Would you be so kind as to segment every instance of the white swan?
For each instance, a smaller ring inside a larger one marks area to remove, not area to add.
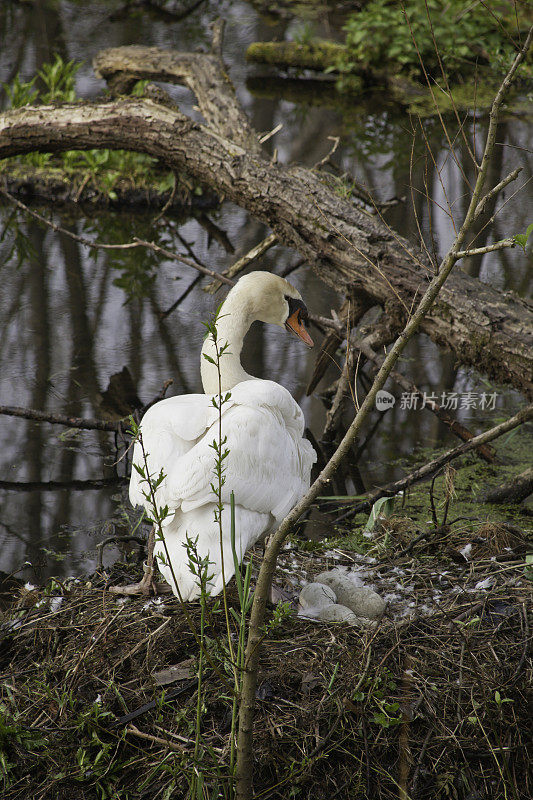
[[[308,489],[311,468],[316,459],[315,450],[303,436],[304,420],[301,409],[286,389],[275,382],[253,378],[242,369],[240,357],[244,337],[253,321],[258,320],[279,325],[296,334],[310,347],[313,343],[303,324],[307,317],[307,311],[298,291],[285,280],[266,272],[253,272],[239,280],[229,293],[221,309],[217,324],[219,347],[227,341],[228,347],[220,359],[222,393],[231,392],[230,400],[222,406],[222,431],[229,453],[225,461],[225,482],[223,488],[223,545],[224,575],[226,582],[234,575],[234,567],[230,539],[230,494],[235,492],[236,548],[239,559],[261,537],[273,531]],[[169,514],[163,524],[164,541],[156,541],[155,550],[159,568],[175,594],[187,601],[200,596],[196,577],[189,570],[187,550],[184,546],[186,536],[198,539],[197,548],[201,558],[209,554],[211,580],[208,586],[213,596],[223,589],[219,528],[214,518],[215,500],[211,485],[214,481],[215,454],[211,445],[218,433],[218,412],[211,401],[219,390],[217,367],[203,356],[216,359],[213,338],[208,335],[202,348],[201,375],[205,393],[168,398],[151,407],[142,420],[141,433],[150,475],[156,479],[162,470],[165,477],[155,492],[158,508],[168,506]],[[133,505],[144,505],[149,517],[152,509],[144,496],[148,485],[133,467],[129,493]],[[132,462],[144,468],[142,446],[136,442]],[[167,562],[165,544],[172,563],[172,570]]]

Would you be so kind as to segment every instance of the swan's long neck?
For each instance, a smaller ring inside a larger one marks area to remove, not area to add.
[[[219,359],[221,378],[221,390],[225,392],[230,390],[238,383],[253,377],[246,373],[242,367],[240,357],[244,338],[254,320],[250,304],[234,288],[227,297],[221,310],[216,324],[217,330],[217,341],[219,350],[227,342],[228,346]],[[219,377],[216,365],[207,360],[203,355],[207,355],[216,362],[216,349],[212,338],[209,334],[203,345],[201,353],[201,377],[205,394],[215,394],[219,392]]]

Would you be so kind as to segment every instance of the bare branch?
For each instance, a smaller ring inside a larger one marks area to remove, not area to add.
[[[464,122],[461,122],[451,89],[449,83],[447,74],[443,64],[434,31],[433,24],[428,3],[428,0],[425,0],[426,15],[428,20],[434,48],[443,80],[445,84],[448,96],[450,100],[457,122],[459,126],[459,130],[468,152],[475,166],[478,167],[474,153],[466,136],[464,130]],[[432,92],[433,101],[435,100]],[[405,9],[403,8],[405,17]]]
[[[130,249],[140,246],[136,243],[114,244],[98,243],[84,237],[76,234],[66,229],[35,211],[16,198],[6,190],[0,186],[0,194],[6,197],[9,201],[28,214],[56,232],[58,232],[88,247],[104,250],[126,249]]]
[[[488,192],[485,195],[479,202],[476,211],[474,219],[476,220],[483,212],[487,204],[492,198],[506,187],[510,183],[516,179],[522,170],[522,166],[513,171]]]
[[[117,476],[109,478],[79,480],[81,479],[73,479],[62,481],[0,481],[0,489],[10,491],[22,492],[37,491],[49,492],[54,491],[64,491],[65,489],[78,491],[91,490],[100,490],[103,488],[129,483],[129,477]]]
[[[439,120],[449,146],[449,152],[468,187],[471,188],[466,174],[454,151],[453,145],[437,101],[434,93],[433,84],[428,74],[420,51],[412,28],[410,20],[406,12],[403,2],[401,4],[403,14],[409,28],[410,34],[417,53],[421,68],[433,100],[433,104],[439,118]]]
[[[33,409],[7,406],[0,406],[0,415],[12,416],[37,421],[47,422],[51,424],[57,424],[72,428],[107,431],[112,432],[119,432],[127,426],[129,421],[128,416],[117,420],[110,421],[95,419],[88,419],[72,416],[45,412]],[[169,378],[164,384],[157,396],[144,406],[136,411],[136,415],[141,418],[150,407],[164,398],[168,389],[174,381]]]
[[[480,255],[490,252],[500,250],[506,248],[512,248],[516,246],[516,242],[514,238],[507,238],[491,245],[483,246],[485,247],[474,248],[462,251],[458,251],[455,258],[460,259]]]
[[[323,431],[322,438],[327,441],[332,435],[336,427],[338,418],[342,411],[345,396],[350,388],[350,350],[347,349],[343,368],[340,376],[338,380],[334,398],[331,406],[326,415],[326,420]]]
[[[126,727],[126,732],[134,735],[137,737],[173,751],[181,753],[185,753],[188,752],[187,748],[182,745],[177,744],[161,737],[154,736],[141,731],[134,725],[131,723]],[[194,745],[194,742],[190,743]]]
[[[524,59],[530,47],[533,36],[533,26],[531,26],[523,46],[516,56],[510,69],[504,79],[493,101],[489,115],[489,127],[484,151],[470,206],[465,219],[463,227],[473,221],[480,202],[480,198],[485,182],[495,143],[500,110],[503,100],[517,70]]]
[[[31,209],[0,186],[0,193],[2,194],[18,207],[55,231],[67,236],[85,246],[90,248],[104,250],[125,250],[145,247],[163,255],[168,258],[185,264],[201,273],[233,287],[235,282],[204,266],[184,256],[175,253],[154,243],[134,237],[134,242],[119,244],[95,242],[87,238],[74,233],[60,226]]]
[[[37,421],[42,421],[54,424],[58,424],[72,428],[77,428],[91,430],[97,430],[115,432],[119,430],[120,421],[111,421],[87,419],[59,414],[54,414],[31,409],[16,407],[4,406],[0,406],[0,415],[7,415]]]
[[[221,60],[222,56],[223,44],[225,25],[225,21],[223,18],[219,18],[211,24],[212,36],[211,49],[212,53],[219,57]]]
[[[246,268],[251,263],[255,260],[260,257],[279,241],[276,234],[271,234],[262,241],[253,247],[250,251],[240,258],[230,267],[222,273],[217,274],[217,279],[206,286],[204,290],[213,295],[221,286],[223,282],[233,284],[234,282],[229,280]]]
[[[134,245],[145,247],[150,249],[170,259],[181,262],[203,274],[216,279],[232,287],[235,282],[221,275],[215,271],[201,265],[188,258],[184,257],[158,245],[154,242],[151,242],[134,237]]]
[[[330,149],[326,155],[312,167],[313,170],[317,170],[328,163],[331,157],[336,151],[340,143],[340,137],[332,136],[327,136],[328,140],[332,141],[333,143]]]

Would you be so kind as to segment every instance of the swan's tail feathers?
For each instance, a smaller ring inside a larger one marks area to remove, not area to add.
[[[207,589],[213,597],[222,591],[224,580],[226,585],[236,572],[231,545],[231,514],[229,506],[224,507],[222,514],[222,555],[221,552],[219,523],[214,521],[215,503],[209,503],[190,512],[177,511],[172,521],[164,530],[164,540],[156,541],[155,552],[158,562],[159,569],[175,595],[185,601],[197,599],[200,595],[200,579],[190,568],[191,542],[194,543],[194,558],[199,560],[209,558]],[[240,564],[247,549],[253,545],[267,529],[271,522],[270,514],[254,512],[237,505],[235,509],[235,551]]]

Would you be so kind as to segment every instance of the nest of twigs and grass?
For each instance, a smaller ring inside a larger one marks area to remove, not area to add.
[[[255,722],[255,797],[348,798],[530,798],[533,794],[526,747],[533,733],[526,692],[532,676],[530,596],[531,582],[523,556],[513,555],[511,539],[487,525],[482,529],[487,545],[463,563],[446,556],[446,549],[460,549],[461,537],[444,537],[441,552],[380,558],[333,546],[324,552],[306,552],[293,543],[282,552],[275,586],[296,596],[300,584],[328,565],[353,569],[388,600],[387,612],[377,625],[362,629],[298,619],[287,603],[271,611],[262,652]],[[187,798],[193,769],[202,775],[204,797],[231,797],[229,766],[232,690],[224,613],[216,600],[209,601],[205,630],[199,755],[195,762],[200,605],[187,603],[187,616],[176,598],[124,600],[105,592],[103,577],[96,575],[89,581],[51,582],[43,589],[8,588],[0,663],[2,686],[0,741],[4,800],[28,798]],[[227,601],[237,607],[237,599],[231,583]],[[395,522],[397,532],[407,537],[405,522]]]

